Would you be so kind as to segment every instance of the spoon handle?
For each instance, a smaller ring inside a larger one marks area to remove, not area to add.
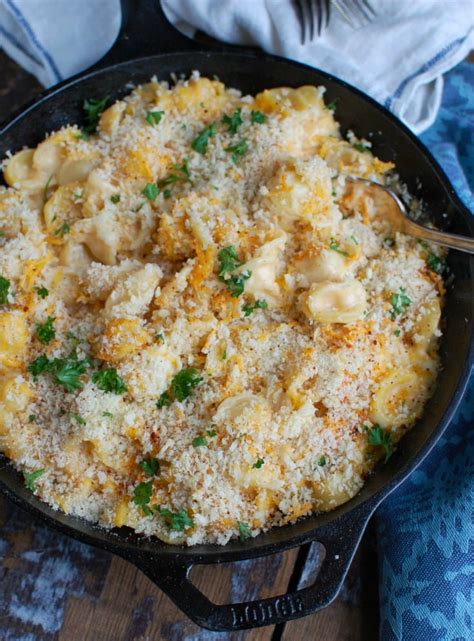
[[[410,235],[414,235],[424,240],[469,253],[474,255],[474,238],[471,238],[456,234],[452,234],[425,227],[408,219],[405,220],[406,230]]]

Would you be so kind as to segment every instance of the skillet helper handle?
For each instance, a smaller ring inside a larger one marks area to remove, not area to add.
[[[279,624],[314,613],[331,603],[336,597],[341,587],[373,509],[361,507],[343,516],[335,522],[327,524],[318,530],[317,539],[325,547],[325,557],[316,580],[311,586],[278,596],[240,603],[219,605],[213,603],[188,579],[194,563],[183,557],[179,560],[161,561],[155,562],[149,557],[132,560],[187,616],[200,626],[215,631],[234,631],[263,626]]]
[[[180,33],[168,20],[162,8],[160,0],[121,0],[122,20],[121,29],[116,41],[109,51],[93,68],[97,69],[107,67],[117,63],[124,62],[137,58],[164,53],[170,53],[180,51],[201,50],[205,47]]]

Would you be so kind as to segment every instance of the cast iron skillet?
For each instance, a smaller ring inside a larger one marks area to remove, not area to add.
[[[195,622],[208,629],[229,631],[280,623],[313,613],[329,604],[337,595],[367,523],[377,506],[414,470],[433,447],[446,427],[459,403],[466,385],[474,352],[473,327],[474,280],[473,276],[474,258],[451,250],[448,261],[454,280],[447,294],[441,352],[443,367],[436,390],[416,428],[405,436],[390,461],[369,478],[359,495],[329,514],[312,516],[245,542],[233,542],[224,547],[208,545],[186,548],[141,538],[125,528],[108,532],[83,520],[54,511],[25,489],[21,476],[0,455],[0,489],[10,499],[68,535],[122,556],[137,566],[150,578]],[[49,90],[0,128],[0,159],[8,151],[38,144],[47,132],[80,120],[83,99],[110,96],[115,100],[128,92],[127,83],[142,83],[155,74],[161,79],[168,79],[170,73],[187,74],[196,69],[210,78],[215,74],[228,85],[252,94],[273,86],[325,85],[327,102],[337,99],[337,117],[344,130],[351,129],[372,141],[375,153],[384,160],[393,160],[410,192],[425,200],[434,221],[440,228],[467,235],[473,235],[474,225],[469,212],[461,203],[440,167],[414,135],[385,109],[351,86],[321,71],[277,57],[238,49],[221,48],[205,51],[170,27],[158,4],[152,0],[136,0],[123,32],[113,49],[100,64],[109,66],[84,73]],[[280,552],[311,541],[321,542],[326,550],[324,562],[315,583],[309,587],[288,594],[245,603],[218,605],[211,603],[190,581],[188,576],[193,565],[237,561]],[[166,53],[155,55],[157,49]]]

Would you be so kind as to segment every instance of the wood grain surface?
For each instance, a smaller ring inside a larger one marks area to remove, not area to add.
[[[230,634],[209,632],[195,625],[149,580],[131,564],[110,554],[78,542],[48,528],[0,496],[0,641],[308,641],[373,641],[377,639],[378,618],[376,558],[373,529],[369,527],[340,595],[332,605],[314,615],[283,625]],[[295,563],[299,550],[255,560],[217,566],[202,566],[193,570],[192,581],[215,603],[235,602],[284,593],[289,586],[302,587],[312,581],[317,573],[319,556],[315,545],[309,552],[306,564]],[[0,51],[0,122],[40,92],[41,86]]]

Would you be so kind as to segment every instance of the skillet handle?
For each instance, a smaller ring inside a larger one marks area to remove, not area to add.
[[[169,53],[178,51],[203,50],[201,49],[219,50],[224,47],[200,44],[182,34],[168,20],[162,8],[160,0],[121,0],[122,16],[122,25],[118,38],[108,53],[95,65],[94,69],[102,68],[137,58],[164,53]]]
[[[313,585],[287,594],[248,602],[220,605],[213,604],[190,580],[189,576],[194,564],[183,556],[179,560],[157,561],[147,555],[131,559],[187,616],[200,626],[215,631],[233,631],[282,623],[314,613],[330,604],[338,594],[374,507],[360,506],[336,521],[318,529],[317,540],[325,547],[325,557],[319,573]]]

